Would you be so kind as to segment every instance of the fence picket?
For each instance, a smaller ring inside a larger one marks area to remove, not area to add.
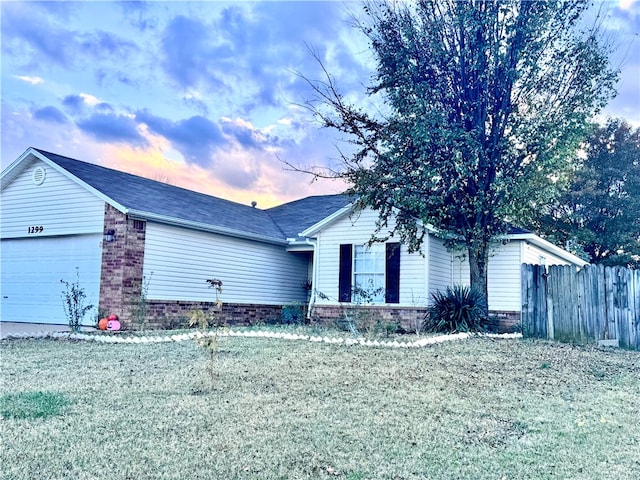
[[[592,265],[590,269],[595,278],[594,281],[594,285],[597,285],[597,293],[594,295],[593,300],[595,304],[592,310],[592,317],[594,322],[597,326],[595,330],[595,336],[594,340],[597,342],[598,340],[607,338],[607,319],[606,288],[604,269],[604,265]]]
[[[546,271],[543,266],[538,266],[535,272],[535,291],[539,297],[535,303],[537,322],[537,330],[541,336],[548,336],[547,307],[548,298],[547,295],[547,280]]]
[[[640,350],[640,270],[635,270],[633,273],[633,285],[634,297],[633,295],[634,313],[633,325],[632,332],[633,330],[632,337],[636,340],[632,344],[632,348],[635,348],[636,350]]]
[[[552,266],[548,268],[536,265],[522,265],[522,311],[523,333],[526,337],[553,338],[566,342],[585,343],[608,339],[617,339],[622,347],[640,350],[640,271],[617,267],[604,267],[600,265],[588,265],[577,271],[574,266]]]

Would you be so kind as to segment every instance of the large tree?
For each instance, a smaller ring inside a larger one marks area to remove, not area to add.
[[[379,234],[389,228],[415,251],[419,249],[425,233],[424,225],[433,225],[449,242],[460,242],[468,253],[472,286],[487,294],[487,266],[492,242],[532,209],[539,209],[553,193],[555,180],[582,136],[585,123],[611,97],[617,74],[609,67],[608,52],[594,28],[586,28],[583,18],[589,4],[585,1],[485,1],[423,0],[416,2],[393,2],[367,3],[357,26],[368,38],[378,68],[366,93],[378,109],[356,106],[341,95],[329,71],[323,81],[310,81],[316,95],[308,104],[326,126],[347,134],[355,150],[343,156],[340,169],[329,174],[348,181],[348,192],[357,196],[359,204],[379,211]]]
[[[604,126],[594,126],[574,164],[574,169],[569,179],[569,185],[559,198],[546,208],[546,214],[539,218],[539,230],[549,236],[551,240],[574,249],[574,253],[585,255],[589,262],[611,265],[640,266],[640,129],[633,129],[623,120],[610,118]]]

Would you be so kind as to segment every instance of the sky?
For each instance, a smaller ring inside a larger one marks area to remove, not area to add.
[[[243,203],[258,202],[258,207],[266,208],[310,195],[340,193],[345,185],[329,180],[312,181],[311,176],[289,169],[286,162],[299,166],[338,165],[342,139],[336,133],[322,128],[301,105],[313,95],[299,73],[310,79],[323,78],[316,56],[321,59],[347,98],[362,100],[374,66],[365,38],[352,26],[351,15],[361,13],[361,2],[320,1],[150,2],[26,2],[0,1],[1,42],[1,90],[0,133],[1,167],[3,171],[30,146]],[[611,61],[621,70],[617,96],[601,115],[624,118],[635,127],[640,127],[640,0],[612,0],[601,3],[607,12],[604,27],[617,46]]]

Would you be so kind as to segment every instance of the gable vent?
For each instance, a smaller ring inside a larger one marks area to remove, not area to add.
[[[46,172],[44,168],[40,166],[39,166],[34,169],[32,176],[33,182],[36,186],[42,185],[45,182]]]

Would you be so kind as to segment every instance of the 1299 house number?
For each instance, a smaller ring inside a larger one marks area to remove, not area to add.
[[[31,234],[39,233],[43,232],[44,228],[43,226],[32,226],[28,227],[28,233]]]

